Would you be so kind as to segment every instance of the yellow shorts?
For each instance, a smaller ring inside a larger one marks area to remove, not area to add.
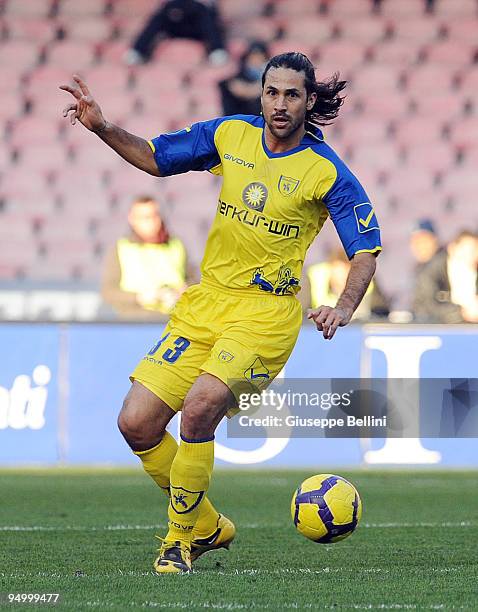
[[[259,391],[267,387],[283,368],[296,342],[302,320],[302,311],[300,303],[294,296],[278,296],[252,292],[245,296],[242,290],[225,290],[203,283],[191,287],[181,296],[161,337],[136,367],[130,378],[138,381],[158,396],[171,408],[176,411],[180,410],[187,393],[198,376],[204,372],[212,374],[228,385],[236,396],[243,391]]]

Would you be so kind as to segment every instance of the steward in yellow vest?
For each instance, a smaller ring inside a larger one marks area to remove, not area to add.
[[[121,317],[145,319],[167,317],[177,300],[186,287],[186,276],[187,258],[184,246],[178,238],[171,238],[159,213],[159,206],[152,197],[144,196],[135,200],[128,214],[128,219],[131,230],[129,235],[118,240],[106,260],[103,278],[102,293],[104,299]]]

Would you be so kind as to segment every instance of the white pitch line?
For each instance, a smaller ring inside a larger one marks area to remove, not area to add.
[[[123,524],[96,526],[86,526],[68,525],[50,526],[34,525],[30,526],[14,525],[8,525],[0,526],[0,532],[59,532],[63,531],[86,532],[117,531],[148,531],[160,529],[165,529],[167,525],[163,524],[139,525]],[[419,522],[413,523],[409,522],[405,523],[394,522],[386,523],[363,523],[359,527],[370,529],[420,528],[465,528],[478,526],[478,523],[467,521],[459,522]],[[264,525],[257,523],[251,523],[249,524],[240,524],[238,528],[247,529],[283,528],[285,523],[277,523]]]

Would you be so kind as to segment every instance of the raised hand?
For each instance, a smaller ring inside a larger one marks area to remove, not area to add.
[[[314,310],[310,310],[307,316],[308,319],[312,319],[316,325],[318,331],[322,331],[324,338],[330,340],[334,335],[337,328],[347,325],[350,321],[353,311],[338,307],[333,308],[328,306],[321,306]]]
[[[60,89],[67,91],[75,98],[75,102],[68,105],[63,109],[63,117],[69,117],[71,124],[75,125],[77,119],[89,130],[95,132],[101,131],[106,127],[107,123],[97,102],[93,99],[85,82],[77,75],[73,75],[73,80],[76,85],[61,85]]]

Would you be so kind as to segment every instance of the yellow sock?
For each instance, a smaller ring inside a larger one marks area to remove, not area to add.
[[[169,529],[166,540],[178,540],[190,545],[193,535],[193,530],[199,516],[200,508],[208,490],[214,462],[214,438],[202,441],[187,440],[182,437],[180,445],[171,467],[170,486],[171,497],[168,509]]]
[[[169,496],[170,476],[171,466],[178,449],[178,444],[172,435],[166,431],[160,443],[153,448],[143,451],[136,451],[135,453],[141,460],[144,469],[164,492]],[[205,538],[212,534],[217,528],[218,513],[208,498],[206,496],[200,505],[200,509],[199,516],[193,531],[193,538]]]

